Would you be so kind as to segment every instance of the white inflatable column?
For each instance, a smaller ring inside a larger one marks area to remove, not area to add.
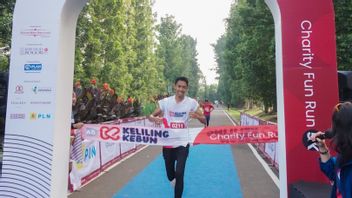
[[[68,178],[69,144],[70,121],[74,59],[76,23],[79,14],[87,0],[58,0],[54,1],[40,0],[17,0],[14,13],[13,24],[11,54],[9,83],[3,161],[2,172],[0,180],[0,197],[46,197],[61,198],[67,196]]]

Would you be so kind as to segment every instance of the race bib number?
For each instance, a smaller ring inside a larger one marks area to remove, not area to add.
[[[171,122],[170,125],[171,128],[176,129],[186,128],[185,124],[181,122]]]

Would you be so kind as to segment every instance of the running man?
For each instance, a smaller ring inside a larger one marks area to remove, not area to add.
[[[210,126],[209,125],[210,119],[210,114],[214,109],[213,105],[206,99],[204,103],[202,105],[203,112],[206,119],[206,127]]]
[[[197,101],[193,99],[186,96],[186,93],[188,89],[188,79],[185,77],[178,77],[175,81],[174,87],[175,91],[175,95],[163,99],[158,102],[158,106],[154,112],[149,116],[149,120],[158,124],[164,124],[168,128],[187,128],[190,118],[197,119],[202,123],[205,124],[205,118],[202,114]],[[184,174],[186,162],[188,156],[189,150],[189,144],[184,145],[171,146],[163,147],[163,156],[164,158],[167,176],[170,182],[174,187],[174,198],[181,198],[182,196],[184,184]]]

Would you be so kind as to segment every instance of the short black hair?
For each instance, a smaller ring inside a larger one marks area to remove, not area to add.
[[[175,85],[176,85],[178,81],[182,81],[186,82],[186,83],[188,87],[188,78],[186,77],[177,77],[175,80]]]

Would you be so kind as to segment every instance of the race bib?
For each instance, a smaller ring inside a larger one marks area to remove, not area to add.
[[[170,124],[170,128],[177,129],[186,128],[185,124],[182,122],[171,122]]]

